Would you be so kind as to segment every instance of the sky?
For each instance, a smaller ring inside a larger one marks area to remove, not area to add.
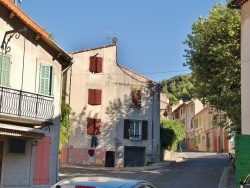
[[[194,21],[200,17],[207,17],[212,7],[217,1],[226,4],[226,0],[180,0],[176,1],[168,0],[146,0],[142,1],[136,0],[64,0],[56,0],[23,0],[22,3],[16,3],[27,15],[54,37],[54,39],[61,48],[66,52],[70,52],[107,45],[112,43],[112,37],[118,38],[118,49],[117,58],[118,64],[128,68],[154,81],[158,82],[180,74],[186,74],[191,72],[189,68],[182,65],[185,63],[184,50],[189,47],[182,42],[187,39],[187,34],[191,34],[191,28]]]

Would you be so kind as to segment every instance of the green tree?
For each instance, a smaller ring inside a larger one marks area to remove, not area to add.
[[[166,93],[168,96],[170,100],[170,105],[172,105],[178,103],[178,100],[182,99],[183,100],[190,100],[193,96],[194,87],[193,84],[193,80],[191,76],[191,74],[182,74],[184,75],[179,75],[172,77],[172,78],[160,81],[160,83],[162,86],[162,92]]]
[[[71,111],[71,109],[70,105],[65,102],[65,97],[68,95],[64,93],[62,99],[61,108],[60,125],[60,133],[59,148],[62,148],[63,145],[68,142],[68,137],[70,134],[70,127],[69,118],[68,118]]]
[[[196,90],[197,97],[205,103],[208,103],[217,109],[226,112],[227,115],[234,123],[228,127],[232,131],[236,131],[240,132],[241,118],[240,93],[241,89],[240,80],[240,15],[238,11],[234,9],[230,9],[220,3],[215,3],[209,13],[208,17],[206,18],[199,17],[198,20],[193,23],[192,28],[192,33],[187,35],[187,40],[183,41],[189,48],[185,50],[186,63],[184,63],[184,66],[188,66],[192,70],[192,74],[194,79],[194,86]]]
[[[180,121],[176,120],[169,120],[161,119],[160,128],[160,129],[161,147],[165,149],[172,150],[176,150],[177,148],[178,141],[180,141],[183,139],[184,133],[184,126]]]

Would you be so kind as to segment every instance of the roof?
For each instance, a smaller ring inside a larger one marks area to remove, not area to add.
[[[0,0],[0,3],[9,10],[10,10],[10,13],[20,19],[25,25],[39,36],[40,40],[42,39],[44,42],[57,52],[58,56],[59,58],[59,56],[63,57],[63,60],[67,62],[71,63],[72,58],[64,51],[51,39],[50,34],[41,27],[28,16],[18,7],[10,0]]]
[[[69,53],[71,54],[75,54],[88,51],[95,50],[99,49],[106,48],[114,46],[116,46],[116,44],[110,44],[108,45],[99,46],[97,47],[84,49],[71,52]]]
[[[249,0],[227,0],[227,6],[230,8],[240,8],[244,3],[248,1]]]

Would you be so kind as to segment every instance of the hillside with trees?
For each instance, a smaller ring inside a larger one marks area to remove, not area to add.
[[[192,78],[192,74],[181,74],[183,75],[179,75],[172,77],[172,78],[160,81],[160,83],[162,87],[162,92],[167,94],[170,100],[170,105],[176,104],[181,99],[185,101],[190,100],[194,95],[194,81]]]

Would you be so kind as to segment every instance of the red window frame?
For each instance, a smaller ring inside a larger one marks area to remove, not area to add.
[[[103,90],[93,89],[89,89],[88,92],[88,104],[93,105],[101,105],[102,91]]]
[[[92,135],[98,135],[102,132],[100,132],[101,126],[101,119],[88,118],[87,121],[87,134]]]

